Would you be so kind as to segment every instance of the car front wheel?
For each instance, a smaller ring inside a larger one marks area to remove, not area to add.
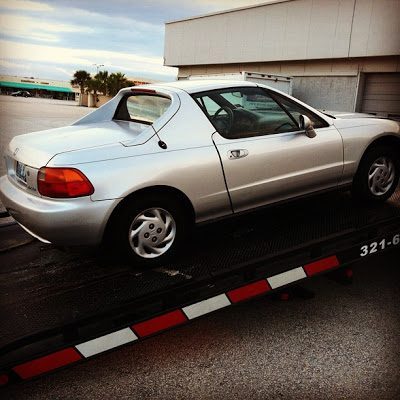
[[[378,146],[369,150],[360,162],[359,168],[354,178],[352,191],[354,196],[362,200],[378,202],[387,200],[395,191],[399,181],[400,169],[400,161],[395,150],[387,146]]]
[[[119,249],[124,257],[131,261],[134,266],[152,268],[161,264],[166,261],[181,250],[191,224],[187,216],[179,202],[172,198],[162,198],[150,195],[137,199],[133,199],[121,209],[113,225],[111,239],[113,243],[113,247]]]

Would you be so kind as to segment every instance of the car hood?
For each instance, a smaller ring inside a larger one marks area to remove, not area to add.
[[[318,110],[321,112],[329,116],[333,116],[335,118],[345,119],[364,118],[381,118],[374,115],[365,113],[348,112],[342,111],[338,111]]]
[[[119,143],[129,142],[132,145],[138,145],[145,142],[154,135],[154,131],[151,126],[132,122],[116,121],[103,122],[84,125],[75,125],[43,131],[16,136],[10,143],[9,148],[9,156],[23,163],[35,168],[39,168],[45,165],[57,154],[84,149],[93,148]]]

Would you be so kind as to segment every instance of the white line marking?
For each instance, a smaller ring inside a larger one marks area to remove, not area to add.
[[[306,275],[302,267],[298,267],[298,268],[293,269],[276,275],[267,279],[267,280],[273,290],[274,289],[280,287],[301,279],[306,278]]]
[[[199,302],[183,308],[184,312],[189,319],[193,319],[203,315],[225,307],[231,305],[230,301],[225,294],[221,294],[214,297]]]
[[[122,345],[136,340],[139,338],[135,335],[130,328],[125,328],[120,330],[94,339],[80,344],[76,346],[80,353],[86,358],[105,351]]]

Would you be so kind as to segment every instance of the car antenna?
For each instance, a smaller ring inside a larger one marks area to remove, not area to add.
[[[158,143],[159,147],[163,149],[167,149],[167,144],[163,141],[161,139],[158,134],[157,132],[156,134],[159,140]]]

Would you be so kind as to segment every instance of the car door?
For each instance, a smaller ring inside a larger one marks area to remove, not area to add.
[[[198,96],[197,100],[217,129],[212,138],[220,157],[233,208],[236,212],[314,192],[320,190],[337,186],[343,170],[343,155],[342,140],[338,131],[312,112],[289,99],[257,87],[247,87],[216,91]],[[317,136],[310,138],[299,128],[295,117],[303,113],[312,119]]]

